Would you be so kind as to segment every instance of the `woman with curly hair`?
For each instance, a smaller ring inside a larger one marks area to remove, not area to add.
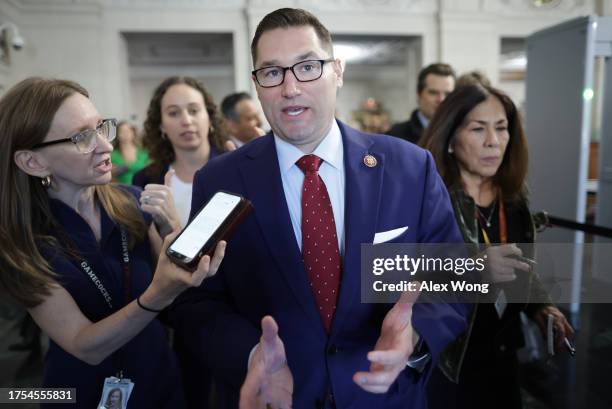
[[[175,218],[176,223],[184,226],[188,219],[191,203],[191,191],[194,174],[212,158],[224,152],[227,139],[218,110],[211,96],[200,81],[190,77],[175,77],[166,78],[156,89],[150,102],[144,126],[143,146],[148,150],[151,164],[134,176],[133,184],[145,189],[142,197],[143,209],[147,210],[147,206],[162,200],[162,196],[167,195],[170,190],[174,198],[175,208],[166,209],[168,218]]]

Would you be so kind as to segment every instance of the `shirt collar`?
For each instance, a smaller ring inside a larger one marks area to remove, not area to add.
[[[342,165],[343,152],[342,135],[336,120],[333,120],[331,128],[327,134],[312,153],[322,159],[336,169],[341,171]],[[281,172],[287,172],[301,157],[305,155],[300,149],[275,135],[274,138]]]
[[[239,148],[244,145],[244,142],[240,140],[236,137],[232,135],[229,135],[229,139],[236,145],[236,148]]]
[[[423,127],[423,128],[427,128],[430,122],[428,118],[419,110],[418,112],[417,110],[417,115]]]
[[[86,221],[74,209],[58,199],[49,198],[50,208],[58,223],[64,231],[70,235],[75,235],[81,237],[89,237],[93,238],[92,231]],[[102,247],[107,240],[110,234],[117,225],[109,216],[103,206],[99,202],[99,209],[101,217],[101,235],[100,246]]]

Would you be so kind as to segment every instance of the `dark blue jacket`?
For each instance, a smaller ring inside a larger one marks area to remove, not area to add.
[[[174,311],[177,328],[188,342],[193,359],[211,367],[220,388],[221,407],[232,407],[245,376],[250,350],[259,342],[261,318],[271,314],[278,324],[295,384],[293,409],[335,406],[339,408],[426,408],[425,384],[435,360],[420,374],[411,369],[403,370],[387,394],[373,394],[364,391],[352,381],[353,373],[369,369],[367,355],[379,337],[383,318],[391,306],[387,304],[365,304],[360,302],[360,243],[373,243],[375,233],[410,226],[395,242],[448,242],[463,243],[447,193],[430,154],[414,145],[393,137],[362,133],[339,122],[343,139],[346,184],[345,203],[345,251],[339,299],[330,334],[323,327],[309,284],[286,204],[274,141],[272,133],[257,139],[240,149],[213,160],[195,175],[191,216],[220,188],[240,194],[252,201],[255,210],[238,229],[228,245],[225,258],[217,275],[182,296]],[[419,303],[413,308],[413,324],[435,359],[447,344],[466,329],[466,305],[431,304]],[[379,163],[374,167],[366,167],[363,157],[368,154],[374,156]]]

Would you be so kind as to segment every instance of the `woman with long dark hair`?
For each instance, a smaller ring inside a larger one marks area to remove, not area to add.
[[[485,279],[503,290],[504,285],[520,280],[531,301],[526,303],[513,303],[498,299],[495,303],[482,303],[475,305],[468,332],[448,347],[441,358],[439,367],[455,385],[435,371],[430,384],[429,404],[431,408],[522,408],[516,352],[524,343],[520,320],[520,311],[524,312],[544,328],[548,315],[553,315],[559,334],[558,343],[574,332],[565,317],[551,302],[529,264],[520,258],[524,253],[515,243],[533,243],[535,239],[535,228],[528,205],[528,198],[525,184],[528,162],[527,145],[519,113],[511,99],[500,90],[480,84],[458,87],[439,107],[419,144],[431,152],[449,192],[458,224],[466,242],[486,252],[488,261]]]

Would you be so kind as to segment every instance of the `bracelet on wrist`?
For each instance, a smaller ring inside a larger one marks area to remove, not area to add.
[[[137,304],[139,307],[147,311],[155,313],[159,313],[163,311],[147,307],[142,304],[140,300],[140,296],[136,298]]]

